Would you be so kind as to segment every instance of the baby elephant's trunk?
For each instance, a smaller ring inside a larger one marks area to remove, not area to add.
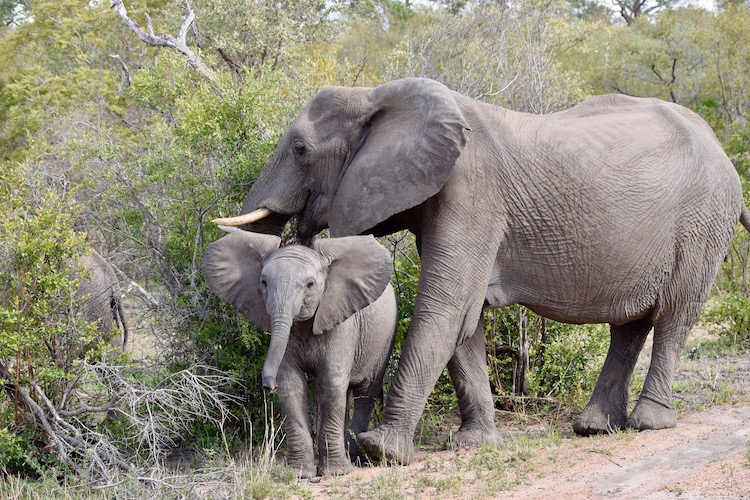
[[[292,321],[291,316],[288,317],[274,318],[272,326],[271,339],[269,350],[262,370],[262,382],[263,388],[267,393],[272,394],[276,392],[277,388],[277,376],[279,368],[287,347]]]

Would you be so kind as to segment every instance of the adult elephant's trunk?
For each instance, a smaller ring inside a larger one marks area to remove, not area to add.
[[[262,383],[264,390],[271,394],[275,393],[277,389],[277,376],[280,365],[285,353],[289,338],[292,321],[292,316],[290,313],[274,315],[272,319],[272,326],[270,347],[262,370]]]

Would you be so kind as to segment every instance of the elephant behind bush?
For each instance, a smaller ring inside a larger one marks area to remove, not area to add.
[[[93,248],[90,253],[80,258],[79,263],[85,271],[84,275],[79,278],[79,285],[75,296],[83,301],[82,305],[83,317],[87,322],[97,322],[99,331],[104,334],[111,333],[114,325],[118,330],[122,329],[122,339],[121,346],[124,350],[128,341],[128,328],[123,309],[121,288],[116,274],[113,267]]]

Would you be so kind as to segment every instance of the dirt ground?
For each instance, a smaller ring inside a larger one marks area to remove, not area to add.
[[[570,429],[571,421],[553,424],[498,415],[498,428],[508,439],[508,444],[501,449],[454,449],[428,446],[421,449],[414,463],[407,466],[356,468],[347,476],[318,478],[308,484],[313,498],[501,498],[545,499],[650,498],[705,498],[750,499],[750,356],[691,359],[686,355],[674,384],[679,423],[674,429],[640,432],[621,432],[588,438],[575,436]],[[649,355],[647,348],[636,372],[646,373]]]
[[[511,496],[522,498],[548,498],[553,495],[562,498],[630,498],[639,497],[660,498],[750,498],[750,404],[723,405],[689,415],[680,421],[677,428],[633,434],[625,439],[604,437],[591,444],[580,444],[585,438],[570,437],[563,440],[555,453],[563,457],[571,465],[546,471],[526,484],[514,490]]]

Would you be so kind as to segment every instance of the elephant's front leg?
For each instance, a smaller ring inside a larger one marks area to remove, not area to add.
[[[484,444],[499,444],[503,441],[494,421],[494,407],[489,380],[487,375],[486,348],[484,338],[484,325],[480,318],[474,334],[458,347],[453,357],[448,364],[448,369],[456,391],[460,409],[462,422],[459,430],[453,436],[455,443],[465,446],[476,446]]]
[[[388,393],[383,421],[375,430],[360,434],[357,440],[363,450],[373,459],[408,464],[414,457],[413,435],[419,419],[436,381],[461,344],[475,333],[484,300],[491,269],[496,253],[487,248],[453,246],[437,248],[430,246],[425,238],[423,244],[423,256],[418,295],[411,325],[402,350],[399,366]],[[457,358],[454,368],[471,365],[470,356]],[[470,242],[484,241],[486,245],[492,245],[484,231],[485,240],[466,238]],[[449,238],[438,238],[434,241],[454,241]],[[481,412],[491,412],[488,407]],[[462,409],[470,407],[462,403]],[[492,400],[480,403],[485,405]]]
[[[279,400],[285,434],[285,439],[287,446],[286,465],[295,470],[300,478],[310,478],[316,475],[312,437],[311,436],[308,411],[307,382],[303,372],[289,367],[283,361],[278,374]]]
[[[344,442],[347,406],[348,370],[346,374],[332,375],[328,373],[317,373],[316,378],[316,399],[318,404],[320,420],[320,427],[318,435],[318,474],[339,475],[346,474],[351,468],[351,463],[346,453]]]

